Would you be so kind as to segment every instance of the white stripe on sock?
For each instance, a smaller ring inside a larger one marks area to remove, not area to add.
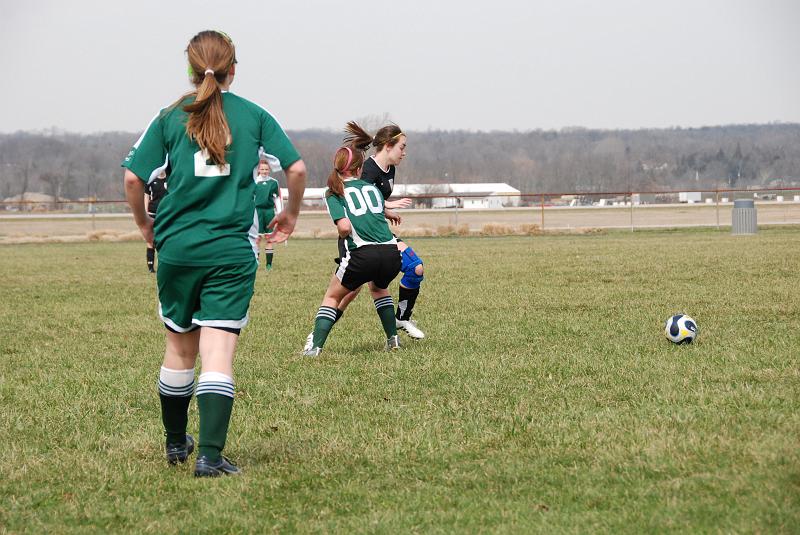
[[[169,396],[186,397],[192,395],[194,379],[194,369],[180,370],[171,369],[161,366],[158,384],[159,392],[164,395]]]
[[[196,395],[208,394],[213,393],[224,395],[233,398],[234,396],[234,383],[232,378],[220,372],[204,372],[199,377],[196,391]]]
[[[392,298],[393,297],[389,296],[387,297],[381,298],[374,301],[375,308],[377,309],[385,307],[392,307],[393,309],[393,303]]]

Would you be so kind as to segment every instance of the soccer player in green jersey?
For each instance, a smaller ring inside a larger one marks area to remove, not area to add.
[[[364,143],[357,148],[365,151],[371,147],[375,147],[376,153],[365,160],[360,176],[362,180],[375,186],[382,193],[388,217],[400,219],[392,210],[398,208],[405,208],[411,205],[411,200],[407,198],[389,200],[393,189],[396,166],[405,158],[406,136],[398,126],[393,124],[382,127],[372,138],[355,123],[348,123],[345,131],[349,133],[345,140],[355,139],[356,132],[364,132]],[[426,336],[417,326],[416,321],[411,318],[424,276],[423,262],[413,249],[397,236],[397,247],[401,254],[402,262],[401,269],[403,276],[399,282],[399,296],[396,315],[396,326],[398,330],[403,330],[413,339],[421,339]],[[346,295],[335,307],[335,321],[339,320],[348,306],[358,295],[360,287]],[[310,350],[313,346],[313,333],[309,333],[303,350]],[[344,242],[339,239],[339,262],[345,253]]]
[[[266,159],[262,159],[259,163],[257,171],[256,184],[255,202],[258,219],[258,226],[257,255],[260,254],[260,244],[263,238],[267,238],[272,231],[268,226],[277,213],[281,213],[282,205],[281,194],[278,181],[270,176],[271,170],[270,164]],[[274,256],[273,243],[266,239],[265,252],[265,270],[271,270]]]
[[[401,256],[397,248],[397,242],[390,230],[386,218],[383,196],[376,186],[359,178],[365,158],[365,152],[357,147],[363,146],[364,136],[372,140],[364,131],[359,129],[350,140],[350,144],[337,150],[334,160],[334,169],[329,177],[325,198],[329,214],[337,228],[340,237],[345,240],[346,250],[337,269],[332,278],[316,317],[310,346],[303,349],[303,356],[318,356],[337,317],[337,306],[346,295],[367,283],[386,336],[385,349],[390,350],[399,348],[393,301],[387,288],[401,269]]]
[[[157,271],[159,314],[166,327],[166,349],[158,384],[162,416],[166,437],[166,457],[171,464],[184,462],[195,447],[192,437],[186,434],[189,402],[195,391],[199,415],[199,450],[194,472],[197,477],[237,474],[240,470],[223,455],[234,397],[233,358],[240,331],[246,324],[257,269],[255,187],[252,170],[258,165],[260,149],[276,156],[284,166],[289,192],[288,207],[272,221],[271,242],[283,242],[294,230],[305,185],[306,172],[304,163],[277,121],[265,109],[228,91],[236,72],[235,48],[230,38],[220,31],[203,31],[193,37],[186,48],[194,90],[157,114],[124,160],[126,197],[144,239],[155,244],[159,258]],[[171,170],[168,180],[170,193],[163,198],[155,221],[146,214],[143,200],[144,184],[167,157]],[[199,353],[201,360],[201,371],[194,391],[194,366]]]

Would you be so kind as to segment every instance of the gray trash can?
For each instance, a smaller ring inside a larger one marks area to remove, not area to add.
[[[739,235],[755,234],[757,231],[757,212],[753,199],[741,199],[734,201],[734,206],[732,212],[732,234]]]

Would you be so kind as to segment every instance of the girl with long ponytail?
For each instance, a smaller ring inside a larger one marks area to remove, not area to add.
[[[378,315],[386,335],[385,349],[390,350],[399,348],[393,302],[387,287],[400,270],[401,262],[395,239],[390,230],[386,219],[383,196],[374,184],[359,179],[365,159],[364,148],[373,140],[354,123],[348,123],[348,132],[354,132],[334,154],[332,170],[329,176],[325,199],[329,214],[337,229],[344,251],[339,265],[331,279],[315,319],[314,327],[302,355],[314,357],[320,354],[334,323],[338,320],[337,307],[345,296],[368,283]]]
[[[236,54],[232,39],[224,32],[209,30],[194,35],[186,49],[192,90],[156,115],[124,160],[126,197],[134,218],[146,242],[153,242],[159,257],[157,272],[159,315],[166,328],[166,350],[158,381],[167,460],[170,464],[184,463],[195,448],[195,439],[186,433],[191,396],[196,395],[199,415],[199,437],[194,472],[196,478],[239,474],[239,469],[223,455],[234,398],[233,359],[239,334],[249,320],[249,306],[257,270],[255,188],[254,171],[263,152],[277,156],[286,174],[289,192],[288,206],[267,225],[275,229],[268,241],[282,242],[293,232],[303,194],[306,175],[304,163],[277,121],[261,107],[228,91],[236,72]],[[167,160],[172,171],[167,180],[170,193],[161,201],[156,222],[144,211],[143,194],[145,184],[154,178],[153,172]],[[194,368],[199,353],[202,368],[195,387]]]
[[[410,199],[388,200],[392,193],[396,166],[405,158],[406,136],[398,126],[393,124],[382,127],[373,137],[353,121],[346,124],[344,142],[349,145],[365,151],[371,148],[375,148],[375,154],[365,159],[360,178],[364,181],[377,187],[383,196],[386,218],[399,223],[401,218],[393,209],[409,207],[411,203]],[[421,339],[426,336],[417,326],[416,321],[411,319],[412,314],[424,275],[424,264],[412,248],[396,236],[398,249],[401,255],[401,270],[403,274],[399,284],[399,293],[395,318],[397,329],[405,332],[413,339]],[[341,298],[334,308],[333,316],[335,321],[339,320],[348,306],[358,295],[360,287]],[[344,241],[340,239],[338,264],[345,257],[346,251]],[[303,350],[308,350],[313,347],[314,335],[309,333]]]

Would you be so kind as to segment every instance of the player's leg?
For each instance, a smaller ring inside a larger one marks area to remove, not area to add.
[[[195,469],[195,476],[214,476],[238,473],[238,469],[221,454],[226,442],[234,398],[233,360],[238,338],[236,333],[212,327],[203,327],[200,331],[200,349],[202,368],[197,387],[197,400],[200,419],[199,451]]]
[[[344,296],[350,292],[334,274],[332,277],[320,307],[315,318],[314,328],[312,334],[310,348],[308,342],[302,353],[307,356],[317,356],[321,351],[333,326],[340,316],[337,316],[337,306]]]
[[[148,269],[150,273],[154,273],[155,271],[154,267],[155,263],[155,250],[150,243],[148,244],[146,252],[146,260]]]
[[[261,245],[262,241],[266,242],[266,234],[268,230],[267,226],[271,219],[267,219],[268,215],[266,210],[261,208],[256,208],[257,226],[256,251],[257,251],[256,258],[260,265]]]
[[[270,270],[272,269],[274,253],[273,244],[267,240],[267,244],[265,249],[266,265],[266,269]]]
[[[148,270],[151,274],[155,272],[155,252],[154,245],[151,241],[147,243],[146,259]],[[155,218],[155,213],[148,212],[148,214],[151,218]]]
[[[249,320],[248,309],[252,297],[257,265],[256,261],[243,264],[211,267],[207,268],[199,301],[199,309],[194,312],[193,322],[201,326],[199,348],[202,366],[196,392],[200,424],[198,457],[195,464],[195,476],[202,477],[239,474],[238,468],[221,454],[226,442],[234,398],[233,361],[239,333]]]
[[[347,307],[358,295],[362,287],[360,286],[354,290],[348,292],[334,307],[334,313],[333,324],[339,321],[343,315]],[[340,238],[338,241],[338,246],[339,254],[334,260],[337,265],[341,265],[342,260],[349,255],[344,240]],[[303,349],[303,353],[313,357],[314,349],[314,331],[312,330],[307,337]]]
[[[274,209],[265,209],[262,214],[264,218],[263,225],[264,238],[268,238],[272,231],[267,226],[275,216],[275,212]],[[265,265],[265,270],[271,270],[272,266],[274,253],[273,244],[269,240],[265,240],[265,256],[266,260]]]
[[[374,305],[387,339],[386,346],[386,350],[395,349],[400,347],[394,313],[394,307],[392,298],[390,292],[385,288],[378,288],[371,281],[370,286],[370,292],[373,299]]]
[[[369,286],[376,310],[387,338],[386,350],[396,349],[400,347],[394,310],[394,306],[391,295],[388,290],[388,286],[397,275],[401,267],[401,261],[394,246],[383,246],[375,248],[377,256],[375,267]]]
[[[339,302],[335,307],[334,313],[335,317],[333,321],[333,325],[338,322],[344,314],[346,306],[357,296],[360,291],[360,287],[354,291],[350,292],[343,298]],[[312,350],[314,347],[314,331],[312,330],[308,335],[303,350],[304,352]]]
[[[398,248],[401,252],[402,263],[401,268],[403,275],[400,281],[396,318],[397,327],[403,330],[411,337],[415,339],[422,339],[425,335],[417,326],[415,321],[411,317],[420,289],[421,282],[424,278],[424,266],[422,261],[410,247],[402,241],[398,241]]]
[[[337,305],[337,316],[336,321],[338,321],[344,313],[349,304],[356,299],[361,290],[362,286],[359,287],[348,293]],[[340,264],[342,259],[346,257],[348,254],[345,240],[338,238],[339,257],[335,260]]]
[[[166,456],[169,464],[183,463],[195,448],[192,436],[186,434],[188,419],[188,411],[194,388],[194,366],[198,351],[199,331],[179,333],[167,330],[166,339],[166,350],[159,376],[158,386],[162,417],[166,438]]]
[[[196,269],[161,263],[157,277],[159,292],[159,313],[167,329],[165,354],[159,376],[158,388],[161,407],[162,420],[166,437],[166,454],[168,462],[172,464],[185,461],[194,448],[194,440],[186,433],[188,418],[188,410],[194,388],[194,370],[199,344],[199,333],[196,327],[192,325],[192,307],[187,305],[197,293],[202,274]]]

